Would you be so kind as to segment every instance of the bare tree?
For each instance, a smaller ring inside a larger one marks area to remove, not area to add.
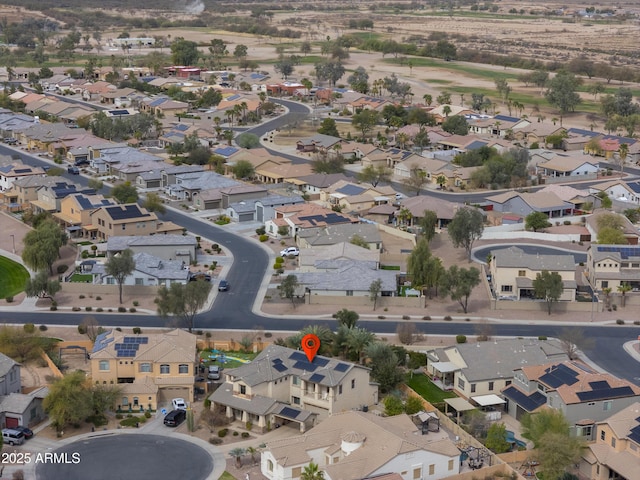
[[[593,348],[595,343],[593,339],[585,337],[583,331],[579,328],[563,328],[558,337],[561,343],[563,350],[571,361],[577,359],[579,351],[587,350]]]

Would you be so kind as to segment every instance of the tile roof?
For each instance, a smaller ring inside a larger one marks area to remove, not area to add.
[[[149,361],[156,362],[165,361],[169,363],[185,362],[190,364],[196,360],[196,336],[181,329],[176,329],[168,332],[155,334],[147,334],[140,336],[127,334],[114,330],[106,331],[97,338],[91,355],[91,359],[111,359],[118,358],[115,345],[125,343],[125,337],[147,337],[147,343],[139,346],[133,361]]]
[[[543,270],[556,271],[574,271],[576,267],[575,257],[571,254],[548,255],[532,254],[526,253],[518,247],[513,246],[506,248],[501,248],[491,252],[498,268],[528,268],[535,271]]]
[[[14,360],[2,353],[0,353],[0,378],[6,376],[12,368],[16,365],[21,365]]]
[[[395,292],[397,288],[396,275],[396,271],[380,270],[376,270],[374,262],[366,261],[343,260],[333,262],[333,266],[328,262],[323,262],[320,266],[328,269],[326,271],[292,273],[297,277],[298,283],[314,291],[343,291],[368,292],[372,282],[378,280],[382,280],[381,291],[386,292]],[[332,266],[337,268],[328,268]]]

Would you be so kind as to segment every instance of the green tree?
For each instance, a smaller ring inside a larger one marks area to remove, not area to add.
[[[390,181],[392,175],[392,171],[384,165],[375,166],[371,165],[366,165],[357,175],[358,180],[365,183],[370,183],[374,188],[381,182],[386,183]]]
[[[373,303],[373,310],[375,311],[378,298],[382,288],[382,279],[378,279],[371,282],[369,289],[369,297],[370,299]]]
[[[404,410],[407,415],[413,415],[425,409],[421,398],[414,396],[410,396],[405,400]]]
[[[245,160],[239,160],[232,168],[231,170],[235,177],[239,179],[251,179],[255,174],[255,169],[253,165],[249,161]]]
[[[24,328],[17,328],[5,326],[0,327],[0,351],[11,358],[19,362],[23,362],[34,361],[41,358],[42,351],[50,348],[55,345],[55,341],[47,342],[41,337],[37,331],[32,333],[27,332]]]
[[[617,290],[621,295],[621,306],[624,308],[626,304],[626,293],[632,291],[632,287],[629,283],[625,282],[623,282],[618,285]]]
[[[282,298],[290,299],[293,306],[295,309],[295,301],[296,291],[299,285],[298,280],[296,275],[290,274],[285,277],[282,281],[280,287],[280,294]]]
[[[597,243],[608,245],[622,245],[629,244],[622,230],[607,226],[605,227],[599,228],[597,236]]]
[[[449,235],[455,248],[462,247],[466,250],[468,260],[471,261],[471,251],[476,240],[481,238],[484,228],[484,220],[481,211],[475,208],[469,207],[462,207],[456,212],[447,227]]]
[[[25,287],[25,293],[27,297],[49,298],[53,301],[54,296],[61,288],[60,282],[56,280],[50,280],[45,270],[40,270],[34,277],[27,280]]]
[[[142,201],[142,206],[146,209],[151,212],[157,212],[163,214],[166,212],[166,208],[160,196],[157,193],[151,192],[146,195],[146,196],[143,202]]]
[[[183,65],[188,66],[196,64],[199,56],[198,47],[196,42],[186,40],[182,37],[178,37],[173,40],[170,48],[172,61],[174,65]]]
[[[119,288],[119,301],[121,305],[124,302],[122,297],[123,291],[123,285],[126,278],[128,276],[132,273],[135,268],[135,262],[133,258],[133,253],[131,249],[126,249],[109,258],[109,259],[105,264],[105,272],[114,278]]]
[[[96,192],[101,190],[104,186],[103,182],[98,179],[97,179],[92,178],[88,180],[88,187],[96,191]]]
[[[398,396],[394,395],[388,395],[383,401],[384,406],[385,408],[384,412],[386,416],[392,416],[399,415],[404,412],[404,407],[402,401]]]
[[[335,119],[331,118],[327,118],[322,121],[318,130],[318,133],[322,134],[336,137],[340,137]]]
[[[606,209],[610,209],[612,206],[612,201],[605,191],[600,191],[596,196],[600,199],[602,208]]]
[[[465,116],[455,115],[445,119],[442,124],[442,129],[447,132],[452,134],[459,135],[467,135],[469,131],[469,126]]]
[[[189,282],[185,285],[178,283],[172,283],[169,288],[163,285],[158,290],[157,295],[154,301],[157,306],[157,311],[160,316],[165,317],[172,315],[176,317],[181,325],[185,325],[189,332],[193,331],[195,316],[204,306],[211,290],[211,283],[202,279]]]
[[[540,273],[538,273],[533,281],[533,287],[536,297],[546,301],[548,310],[548,315],[551,315],[551,310],[553,302],[557,302],[563,293],[564,287],[562,278],[558,272],[549,272],[548,270],[544,270]]]
[[[362,357],[367,346],[375,340],[375,334],[364,328],[355,327],[349,329],[347,340],[348,351],[357,359],[359,363],[362,363]]]
[[[247,46],[242,44],[237,44],[232,55],[238,60],[240,60],[244,58],[248,55],[248,48]]]
[[[338,322],[339,326],[345,325],[348,329],[352,329],[356,327],[359,318],[359,314],[357,312],[343,308],[335,314],[335,317]]]
[[[364,356],[369,359],[368,364],[371,369],[371,376],[374,381],[379,384],[379,387],[382,392],[389,392],[394,390],[403,379],[402,371],[399,366],[400,362],[392,346],[387,343],[378,341],[372,341],[365,347]]]
[[[376,110],[370,109],[365,109],[360,112],[353,115],[352,119],[352,123],[353,127],[361,131],[362,137],[366,139],[368,135],[373,129],[377,124],[380,118],[380,114]]]
[[[353,74],[348,77],[347,81],[353,90],[360,93],[366,94],[369,90],[369,76],[364,67],[360,66],[356,68]]]
[[[318,464],[310,461],[309,465],[305,466],[300,476],[300,480],[324,480],[324,474],[319,468]]]
[[[77,370],[54,381],[49,387],[49,392],[43,402],[43,406],[49,417],[53,426],[60,432],[67,424],[80,424],[93,413],[92,405],[91,392],[88,386],[88,382],[84,372]]]
[[[357,234],[355,234],[351,237],[350,242],[351,244],[364,248],[368,250],[370,249],[370,246],[368,242],[361,236]]]
[[[432,256],[429,246],[428,240],[424,237],[420,237],[415,248],[412,251],[407,261],[407,271],[411,278],[412,287],[416,288],[425,287],[429,273],[429,261]]]
[[[441,281],[442,288],[445,294],[449,294],[451,299],[458,302],[462,308],[465,315],[468,310],[468,301],[474,287],[480,284],[480,271],[474,267],[467,269],[458,267],[457,265],[452,265],[445,273]]]
[[[235,459],[236,464],[236,468],[241,468],[242,466],[242,458],[245,454],[246,453],[245,449],[240,447],[232,448],[229,452],[229,456]]]
[[[437,213],[433,211],[429,210],[425,210],[423,214],[422,218],[420,218],[419,223],[421,230],[421,235],[430,243],[435,236],[436,232],[436,228],[438,224],[438,220]]]
[[[114,187],[111,191],[111,195],[118,203],[123,204],[135,203],[138,199],[138,193],[136,187],[128,181]]]
[[[68,237],[54,220],[50,218],[46,218],[37,224],[36,228],[26,234],[23,240],[24,247],[22,254],[22,258],[27,266],[36,271],[48,269],[50,275],[53,275],[52,265],[59,256],[59,249],[68,242]]]
[[[493,423],[489,428],[487,432],[487,436],[485,442],[485,446],[492,451],[497,454],[508,452],[510,449],[510,444],[506,440],[506,426],[502,423]]]
[[[551,226],[551,224],[548,220],[548,216],[542,212],[533,212],[525,217],[525,228],[528,230],[532,230],[535,232]]]
[[[408,188],[415,191],[418,197],[422,188],[427,182],[427,173],[423,169],[418,166],[413,166],[410,170],[409,177],[404,179],[403,182]]]
[[[550,104],[554,106],[560,111],[561,117],[561,126],[562,124],[562,116],[575,110],[575,107],[581,103],[580,95],[576,91],[580,83],[579,79],[572,73],[565,71],[559,71],[548,83],[548,88],[545,97]]]

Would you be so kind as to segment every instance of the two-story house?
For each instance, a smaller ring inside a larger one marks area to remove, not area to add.
[[[39,167],[35,167],[23,164],[22,162],[17,161],[7,165],[0,166],[0,191],[4,192],[10,189],[17,179],[29,176],[42,176],[46,174],[43,169]]]
[[[634,293],[640,291],[640,246],[634,245],[603,245],[595,244],[590,246],[587,252],[587,260],[585,273],[594,289],[599,290],[610,288],[614,293],[620,285],[629,285]]]
[[[0,354],[0,396],[4,396],[13,393],[19,393],[21,390],[21,386],[20,369],[21,365],[9,357],[1,353]]]
[[[368,412],[346,411],[333,415],[302,436],[297,435],[269,442],[261,455],[261,473],[270,480],[291,480],[300,478],[304,468],[314,462],[327,480],[357,480],[369,478],[387,478],[382,475],[397,471],[401,480],[440,479],[458,474],[460,469],[460,451],[444,430],[423,436],[407,414],[385,417],[381,417]]]
[[[57,221],[62,224],[68,233],[73,236],[86,235],[94,239],[96,230],[93,226],[91,220],[91,213],[97,209],[104,206],[114,206],[117,204],[111,199],[105,199],[101,194],[92,195],[75,194],[67,196],[60,201],[60,211],[53,214]]]
[[[251,362],[240,367],[224,371],[225,382],[210,397],[213,409],[223,410],[227,418],[244,422],[252,422],[253,426],[262,430],[289,423],[298,424],[302,432],[332,414],[378,403],[378,386],[370,381],[370,369],[353,363],[317,355],[310,362],[304,352],[276,345],[270,345]]]
[[[580,474],[586,478],[597,480],[630,480],[638,478],[640,470],[640,402],[636,402],[606,419],[596,423],[595,443],[590,444],[583,452],[579,469]]]
[[[148,211],[137,204],[133,203],[131,204],[125,204],[100,207],[90,213],[91,226],[84,227],[89,235],[103,241],[113,236],[149,235],[157,233],[158,219],[156,214]]]
[[[513,246],[512,247],[496,249],[491,252],[490,270],[491,274],[491,282],[496,298],[513,300],[536,299],[533,283],[539,273],[545,270],[557,273],[561,276],[563,285],[563,292],[559,299],[561,301],[571,301],[575,300],[577,285],[575,277],[576,264],[574,256],[570,254],[552,255],[529,254],[520,248]]]
[[[509,386],[513,381],[514,370],[525,365],[542,365],[554,361],[563,361],[567,359],[560,342],[554,339],[545,340],[518,338],[455,345],[450,347],[434,349],[427,352],[427,372],[434,379],[434,383],[444,389],[454,390],[457,394],[466,398],[499,393],[505,386]]]
[[[117,409],[134,411],[153,410],[169,403],[172,398],[180,397],[190,402],[194,400],[194,384],[198,359],[196,345],[196,336],[181,329],[176,329],[165,333],[141,335],[130,335],[114,330],[107,331],[97,336],[91,355],[91,381],[96,384],[109,385],[117,385],[122,388],[121,396],[116,403]]]
[[[511,415],[518,419],[525,413],[535,413],[541,407],[553,408],[561,411],[569,423],[571,435],[581,437],[587,440],[594,440],[596,423],[640,400],[640,387],[611,375],[596,372],[586,365],[575,361],[565,361],[557,363],[549,363],[542,365],[524,366],[513,371],[513,383],[502,390],[502,394],[507,401],[507,409]]]

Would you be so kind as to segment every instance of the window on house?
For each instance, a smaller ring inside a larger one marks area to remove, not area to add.
[[[352,379],[351,382],[351,388],[354,389],[355,387],[356,382],[355,379]]]
[[[271,460],[267,460],[267,469],[269,472],[273,472],[273,461]]]
[[[135,285],[144,285],[144,279],[142,278],[135,278]]]
[[[139,398],[137,397],[133,397],[133,405],[135,406],[139,406]]]
[[[504,292],[512,292],[513,290],[513,286],[511,285],[502,285],[501,287],[501,291]]]
[[[435,473],[435,464],[430,464],[429,467],[429,475],[434,475]]]
[[[346,292],[346,296],[353,296],[353,290],[347,290]]]
[[[459,378],[458,381],[458,388],[463,389],[465,388],[465,381],[463,379]]]
[[[511,380],[507,380],[506,382],[505,380],[505,386],[508,386],[512,384],[512,381]]]
[[[169,374],[170,372],[170,365],[168,364],[161,364],[160,367],[160,373],[163,374]]]
[[[300,379],[299,377],[294,375],[292,379],[292,384],[295,385],[299,385],[300,383]]]
[[[613,436],[611,439],[611,445],[614,449],[616,446],[616,440]]]
[[[240,394],[245,395],[246,393],[246,386],[244,385],[240,385]]]
[[[179,367],[179,374],[188,374],[189,372],[189,365],[187,364],[180,364]]]
[[[341,383],[338,387],[338,394],[342,394],[342,386]]]
[[[420,479],[422,476],[422,469],[419,467],[413,469],[413,479],[416,480]]]
[[[152,371],[152,364],[150,363],[140,363],[139,367],[139,371],[142,373],[151,373]]]
[[[488,383],[488,389],[489,391],[493,391],[494,389],[494,382],[492,381]]]
[[[449,471],[453,470],[454,466],[454,461],[452,458],[450,461],[449,459],[448,465],[448,469]]]
[[[122,406],[128,406],[128,397],[123,397],[122,400]]]
[[[472,384],[470,385],[471,393],[475,393],[476,391],[476,384]]]
[[[122,230],[126,230],[126,224],[122,224]]]
[[[302,467],[296,467],[292,469],[292,478],[297,478],[301,476],[302,471]]]
[[[601,287],[604,288],[608,288],[608,281],[602,281],[601,283]]]
[[[612,401],[604,401],[603,404],[603,411],[610,411],[612,406]]]
[[[99,370],[102,371],[109,371],[110,367],[109,366],[109,361],[107,360],[101,360],[99,363]]]
[[[526,271],[524,270],[519,270],[518,272],[518,276],[521,277],[525,277],[526,275]]]
[[[292,397],[292,404],[299,405],[301,404],[301,401],[299,397],[293,396]]]
[[[604,430],[603,429],[600,433],[600,439],[603,441],[607,440],[606,439],[606,434]]]

